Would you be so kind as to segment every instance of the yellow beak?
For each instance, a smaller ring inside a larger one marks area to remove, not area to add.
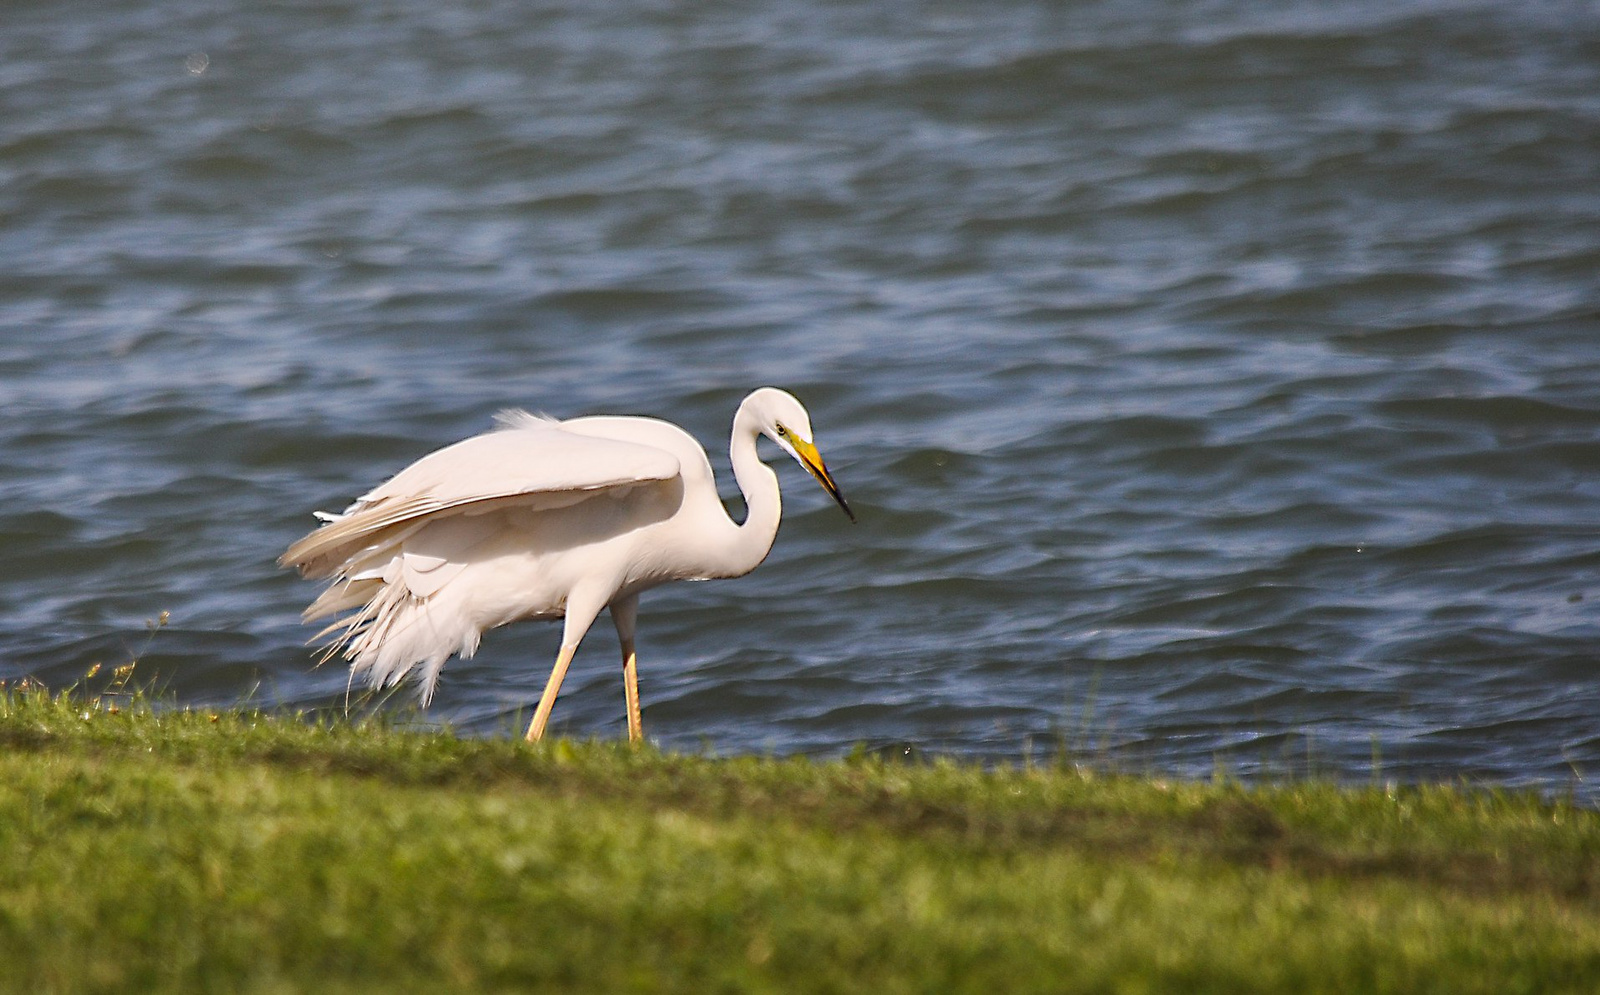
[[[856,518],[831,475],[815,445],[794,437],[791,442],[801,465],[810,473],[836,502],[854,524]]]

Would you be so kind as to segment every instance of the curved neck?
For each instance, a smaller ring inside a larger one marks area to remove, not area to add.
[[[734,527],[732,541],[724,544],[717,552],[719,576],[734,577],[748,573],[765,559],[774,541],[781,518],[781,496],[776,473],[758,458],[756,440],[760,431],[754,418],[742,404],[735,416],[730,443],[730,459],[735,479],[742,493],[747,508],[744,522]]]

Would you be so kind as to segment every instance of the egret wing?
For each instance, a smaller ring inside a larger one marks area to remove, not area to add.
[[[451,515],[479,513],[511,506],[543,510],[567,507],[603,492],[614,492],[646,482],[670,480],[681,473],[676,455],[649,445],[564,431],[558,422],[516,412],[501,416],[502,429],[467,439],[426,455],[357,501],[348,509],[290,547],[280,562],[299,567],[306,576],[325,576],[398,541],[426,521]]]

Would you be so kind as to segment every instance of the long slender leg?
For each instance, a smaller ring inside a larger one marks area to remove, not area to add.
[[[643,739],[642,722],[637,683],[637,662],[633,641],[629,640],[622,645],[625,693],[629,736],[630,742],[638,742]]]
[[[569,593],[564,624],[561,648],[526,735],[527,741],[534,742],[542,738],[562,682],[578,646],[604,604],[603,596],[596,596],[593,590],[580,590]]]
[[[639,742],[643,737],[637,682],[637,662],[635,648],[635,637],[638,599],[636,595],[613,603],[609,608],[618,633],[623,661],[623,673],[628,729],[630,742]]]
[[[564,644],[560,649],[558,656],[531,723],[526,736],[527,741],[534,742],[541,739],[545,731],[549,717],[560,687],[577,646]]]

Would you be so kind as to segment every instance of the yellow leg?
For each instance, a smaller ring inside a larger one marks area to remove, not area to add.
[[[630,639],[622,642],[624,680],[629,738],[631,743],[642,740],[642,719],[640,711],[637,681],[637,663],[634,642]]]
[[[545,731],[551,711],[568,667],[576,650],[576,644],[562,646],[526,736],[527,741],[534,742],[541,739]]]

